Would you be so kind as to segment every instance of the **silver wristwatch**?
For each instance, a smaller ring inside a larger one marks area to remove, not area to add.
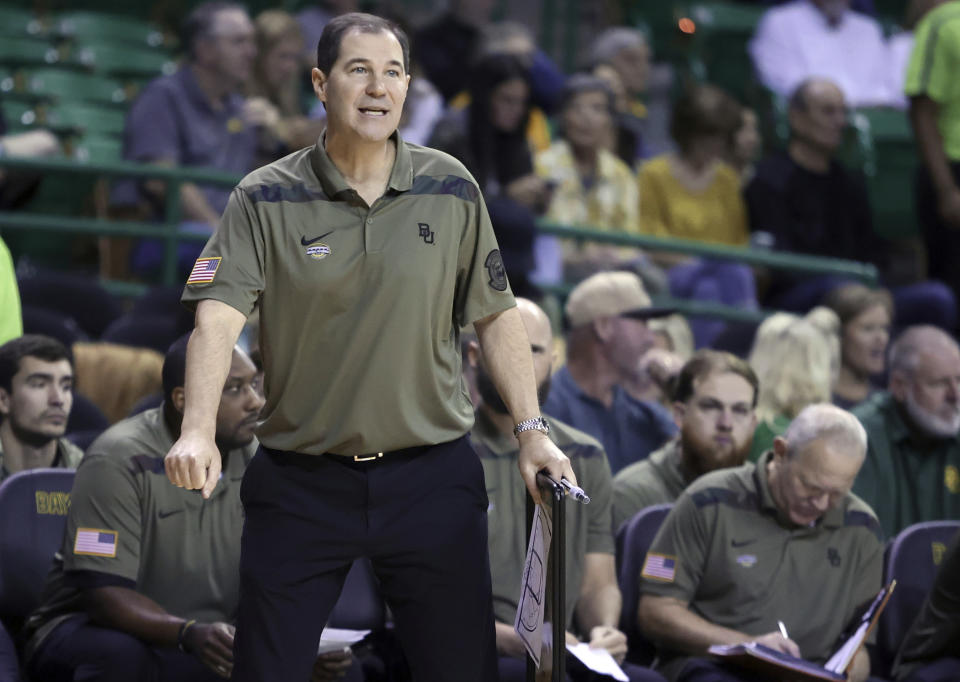
[[[514,435],[517,436],[521,433],[526,431],[535,430],[541,431],[545,434],[549,434],[550,428],[548,423],[543,416],[538,416],[533,418],[525,420],[517,424],[514,428]]]

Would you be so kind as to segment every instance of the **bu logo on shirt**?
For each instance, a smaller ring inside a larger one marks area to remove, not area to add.
[[[836,549],[831,547],[827,551],[827,556],[828,560],[833,567],[839,567],[841,564],[841,558],[839,553]]]
[[[429,224],[420,222],[418,222],[418,226],[419,232],[418,236],[423,239],[425,244],[434,244],[435,240],[434,235],[436,234],[430,228]]]

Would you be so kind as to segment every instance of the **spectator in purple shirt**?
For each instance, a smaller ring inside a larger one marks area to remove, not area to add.
[[[188,53],[182,66],[172,75],[160,77],[149,84],[132,106],[128,114],[124,134],[124,156],[126,160],[169,166],[184,166],[214,169],[243,175],[252,169],[257,143],[255,110],[248,110],[239,92],[250,76],[256,52],[253,24],[242,6],[224,2],[208,2],[195,7],[184,23],[184,40]],[[182,218],[194,231],[210,233],[215,228],[230,193],[230,188],[184,183],[180,191]],[[114,187],[112,202],[115,206],[139,206],[151,218],[160,218],[165,195],[164,183],[152,180],[137,183],[126,179]],[[149,239],[141,244],[134,256],[133,267],[139,270],[159,266],[163,246]],[[199,243],[181,244],[179,259],[180,263],[192,263],[203,243]]]

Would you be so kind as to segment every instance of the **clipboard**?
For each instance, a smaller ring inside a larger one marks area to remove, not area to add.
[[[873,630],[896,585],[893,579],[888,585],[884,586],[861,617],[855,631],[823,666],[778,651],[755,642],[733,645],[713,645],[707,651],[713,656],[751,670],[775,676],[779,679],[794,682],[808,682],[818,680],[827,680],[841,682],[847,679],[847,671],[857,653]]]

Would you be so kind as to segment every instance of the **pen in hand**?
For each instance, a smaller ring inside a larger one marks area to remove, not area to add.
[[[784,623],[780,620],[777,621],[780,632],[784,639],[789,639],[788,633]]]
[[[553,485],[561,487],[576,500],[584,504],[590,504],[590,498],[581,487],[571,484],[566,478],[561,478],[559,483],[545,471],[542,471],[537,474],[542,476]]]

